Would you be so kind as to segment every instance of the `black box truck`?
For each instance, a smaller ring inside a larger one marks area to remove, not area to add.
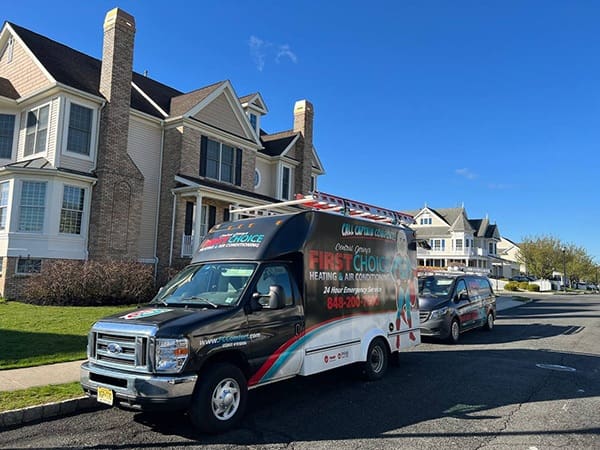
[[[395,358],[400,350],[420,343],[416,271],[416,246],[413,232],[399,220],[407,217],[394,212],[330,196],[324,201],[320,193],[292,202],[299,212],[251,217],[216,225],[200,244],[191,263],[162,288],[151,303],[128,313],[105,318],[93,324],[88,341],[88,361],[81,366],[81,382],[85,391],[103,403],[135,408],[186,408],[193,424],[202,431],[219,432],[234,426],[244,414],[248,390],[299,375],[309,375],[350,364],[361,364],[366,379],[375,380],[383,376],[391,356]],[[248,214],[251,210],[238,210],[237,215]]]

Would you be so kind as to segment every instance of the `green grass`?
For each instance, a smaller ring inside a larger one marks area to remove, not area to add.
[[[22,390],[0,392],[0,412],[2,412],[55,402],[79,397],[84,395],[83,391],[78,381],[71,383],[30,388]]]
[[[17,302],[8,302],[2,301],[0,305],[0,370],[14,368],[28,367],[61,362],[72,361],[86,358],[87,335],[93,323],[104,316],[135,308],[131,306],[106,307],[42,306],[31,305]]]

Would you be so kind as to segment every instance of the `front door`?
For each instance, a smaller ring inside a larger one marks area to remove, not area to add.
[[[252,346],[248,350],[249,362],[253,373],[249,381],[250,386],[269,382],[279,379],[290,377],[298,373],[303,360],[304,352],[301,338],[304,330],[304,319],[302,303],[288,265],[284,263],[273,263],[261,266],[261,272],[250,290],[252,294],[257,293],[261,296],[258,301],[262,308],[258,311],[254,308],[247,308],[249,312],[247,316],[249,331],[252,338]],[[268,303],[268,296],[271,286],[280,286],[284,294],[284,304],[279,308],[270,310]],[[251,294],[247,300],[251,301]]]

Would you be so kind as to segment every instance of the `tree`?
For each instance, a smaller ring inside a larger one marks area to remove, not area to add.
[[[520,252],[519,259],[526,267],[527,272],[539,278],[543,278],[547,279],[552,277],[552,272],[556,270],[560,266],[562,253],[561,248],[561,242],[557,238],[550,236],[543,236],[539,237],[526,237],[520,245],[519,243]]]

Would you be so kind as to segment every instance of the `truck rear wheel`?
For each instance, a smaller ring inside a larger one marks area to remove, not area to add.
[[[245,410],[247,399],[247,385],[245,377],[241,370],[236,366],[228,363],[220,363],[211,366],[199,377],[192,401],[192,405],[189,412],[191,423],[202,432],[217,433],[225,431],[235,426],[241,419]]]
[[[378,338],[373,340],[370,344],[367,353],[367,358],[363,367],[363,373],[366,380],[372,381],[381,379],[384,375],[387,369],[389,356],[388,353],[388,349],[383,340]]]

